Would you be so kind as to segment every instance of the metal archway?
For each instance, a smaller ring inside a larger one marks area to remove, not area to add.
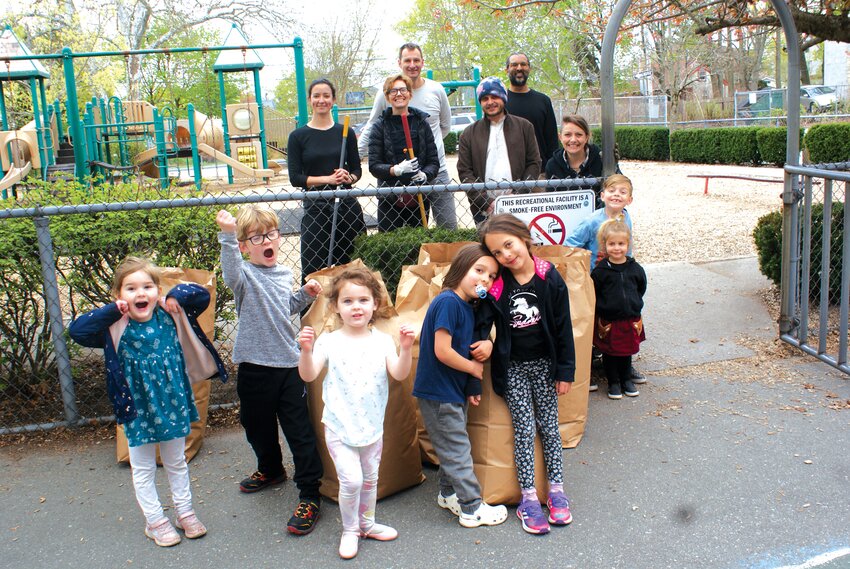
[[[614,155],[614,132],[615,112],[613,82],[613,60],[616,40],[620,27],[631,4],[631,0],[618,0],[604,32],[600,75],[603,160],[603,175],[607,176],[615,173],[616,167]],[[790,10],[786,4],[779,0],[771,0],[771,4],[776,12],[782,26],[788,48],[787,83],[787,125],[788,133],[786,159],[786,164],[794,166],[799,165],[800,88],[800,61],[799,38]],[[790,192],[790,178],[786,173],[785,180],[785,193],[783,200],[788,199],[794,194]]]

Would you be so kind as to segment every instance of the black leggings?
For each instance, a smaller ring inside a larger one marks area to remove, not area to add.
[[[609,383],[620,382],[631,379],[630,375],[631,363],[631,356],[616,356],[607,354],[603,354],[602,359],[603,367],[607,379]]]

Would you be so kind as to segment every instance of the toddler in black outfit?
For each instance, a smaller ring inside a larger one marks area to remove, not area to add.
[[[640,343],[646,339],[641,314],[647,281],[644,269],[631,257],[627,256],[631,241],[630,229],[620,216],[602,224],[597,235],[599,250],[605,257],[597,263],[591,274],[596,291],[596,319],[594,328],[593,345],[603,353],[603,366],[608,382],[608,398],[621,400],[624,394],[630,397],[638,396],[639,392],[631,377],[631,357],[639,351]]]

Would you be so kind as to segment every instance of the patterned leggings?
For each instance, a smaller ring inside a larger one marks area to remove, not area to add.
[[[558,423],[558,398],[554,384],[550,377],[551,361],[548,357],[529,361],[511,361],[507,373],[507,382],[504,395],[510,412],[514,429],[515,445],[514,454],[519,482],[522,489],[534,488],[534,472],[535,428],[540,434],[548,480],[554,483],[563,483],[562,446]]]
[[[383,445],[383,438],[365,447],[353,447],[346,444],[332,430],[325,426],[325,435],[327,447],[337,471],[339,482],[339,491],[338,500],[344,533],[370,532],[375,522],[375,510],[377,495],[378,474]]]

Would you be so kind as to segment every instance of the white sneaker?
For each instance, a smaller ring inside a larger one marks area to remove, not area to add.
[[[447,497],[442,496],[442,494],[438,492],[437,504],[442,508],[446,509],[450,511],[456,516],[460,516],[462,512],[460,507],[456,493],[453,494]]]
[[[503,523],[507,518],[507,511],[506,507],[502,505],[496,506],[492,506],[482,502],[473,514],[468,514],[461,512],[459,519],[459,523],[464,527],[471,528],[478,527],[482,525],[497,525]]]
[[[360,538],[358,533],[343,532],[339,547],[339,554],[342,559],[352,559],[358,554],[359,540]]]

